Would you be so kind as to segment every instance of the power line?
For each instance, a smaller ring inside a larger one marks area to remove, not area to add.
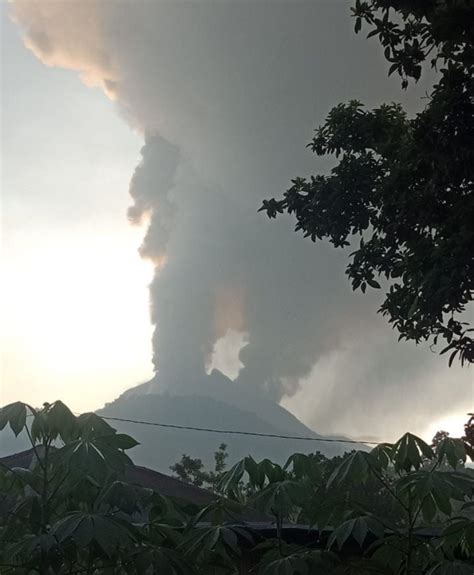
[[[235,430],[208,428],[181,425],[130,419],[100,415],[104,420],[123,422],[174,429],[232,435],[237,435],[272,438],[292,440],[310,441],[328,443],[340,443],[366,445],[379,445],[380,442],[355,440],[348,439],[324,438],[304,436],[298,436],[256,432]]]

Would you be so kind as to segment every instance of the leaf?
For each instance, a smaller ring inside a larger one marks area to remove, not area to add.
[[[431,461],[434,457],[434,453],[430,446],[421,439],[409,433],[405,433],[393,446],[393,458],[396,471],[403,470],[407,472],[413,469],[417,470],[420,468],[423,462],[423,456]]]
[[[3,430],[8,423],[8,412],[5,406],[0,409],[0,431]]]
[[[186,555],[193,558],[202,558],[209,555],[212,552],[217,552],[225,561],[230,560],[231,556],[239,556],[241,553],[238,543],[238,538],[233,528],[220,525],[216,526],[198,526],[192,529],[183,539],[179,546]]]
[[[423,517],[426,522],[430,524],[432,523],[437,514],[437,505],[435,500],[432,493],[426,495],[422,502],[421,508]]]
[[[375,289],[380,289],[381,287],[381,286],[376,280],[372,279],[367,279],[367,281],[368,285]]]
[[[246,459],[243,459],[238,462],[227,471],[220,479],[217,484],[217,490],[222,493],[227,494],[229,493],[234,494],[237,492],[238,486],[242,478],[245,471]]]
[[[436,505],[441,512],[442,513],[448,516],[452,514],[452,507],[449,495],[442,490],[437,489],[432,492],[432,496]]]
[[[59,543],[63,544],[69,541],[73,541],[76,546],[80,548],[86,548],[90,546],[92,542],[96,543],[109,558],[120,548],[126,548],[131,546],[135,539],[131,526],[121,522],[111,517],[104,514],[89,514],[78,511],[69,514],[52,526],[52,533]]]
[[[340,550],[348,540],[351,537],[362,547],[369,533],[376,537],[377,539],[381,539],[384,534],[384,527],[379,521],[372,517],[368,516],[365,516],[347,520],[334,529],[328,541],[328,548],[331,548],[336,542],[339,549]]]
[[[290,466],[292,468],[294,476],[298,479],[308,478],[313,484],[321,482],[322,476],[322,467],[320,462],[313,456],[300,453],[295,453],[290,456],[284,466],[284,470],[287,470]]]
[[[106,503],[112,508],[116,508],[130,515],[141,510],[150,502],[153,495],[153,490],[144,488],[120,481],[114,481],[109,486],[102,494],[100,501]]]
[[[393,445],[388,443],[381,443],[372,449],[370,453],[376,461],[378,465],[381,469],[386,470],[392,462],[393,454]]]
[[[467,457],[464,441],[462,439],[446,437],[439,444],[436,449],[436,454],[439,462],[441,463],[446,459],[450,466],[455,470],[461,462],[465,464]]]
[[[38,475],[31,470],[20,467],[15,467],[11,469],[12,475],[19,480],[23,487],[25,484],[32,488],[36,493],[40,493],[41,485],[41,481]]]
[[[250,484],[255,487],[262,489],[265,483],[266,478],[264,466],[257,463],[251,456],[245,457],[244,463],[245,469],[248,475]]]
[[[444,561],[439,563],[433,567],[428,571],[427,575],[473,575],[474,569],[472,565],[470,566],[464,562],[456,561]]]
[[[302,558],[297,556],[292,557],[286,557],[274,561],[268,564],[261,572],[262,575],[308,575],[308,567]]]
[[[84,413],[77,417],[77,424],[82,436],[88,436],[95,437],[99,436],[112,435],[116,433],[116,430],[111,426],[101,417],[94,413]]]
[[[344,458],[342,462],[333,472],[329,478],[327,483],[327,487],[338,486],[347,481],[354,483],[360,483],[365,484],[372,472],[371,467],[378,468],[377,460],[368,453],[361,451],[355,451]]]
[[[360,547],[362,546],[365,540],[368,533],[368,527],[366,522],[362,518],[358,518],[353,521],[355,522],[353,528],[351,535],[356,540]]]
[[[35,443],[42,440],[42,438],[46,437],[48,433],[48,429],[45,414],[43,410],[36,412],[33,418],[30,431],[32,438]]]
[[[161,575],[194,575],[194,571],[189,567],[183,559],[182,555],[173,550],[162,547],[147,549],[144,553],[140,553],[133,557],[133,562],[137,568],[131,573],[158,573]]]
[[[50,434],[52,438],[56,438],[59,435],[64,442],[66,442],[72,439],[76,436],[76,418],[66,405],[60,401],[56,401],[47,411],[47,421]]]
[[[267,478],[269,483],[284,481],[283,480],[287,477],[282,467],[279,465],[266,458],[258,464],[260,474]]]
[[[234,554],[240,555],[240,549],[238,543],[238,538],[236,534],[233,529],[224,527],[222,530],[222,538],[225,543]]]
[[[372,558],[381,564],[386,566],[392,570],[388,573],[398,573],[401,566],[405,559],[405,554],[406,540],[397,536],[391,535],[393,536],[388,536],[378,541],[374,544],[375,548],[371,555]]]
[[[47,552],[58,546],[57,543],[51,534],[42,534],[40,535],[28,535],[18,542],[8,546],[4,544],[2,551],[6,551],[6,556],[13,560],[27,557],[30,560],[36,558],[42,550]]]
[[[307,494],[307,490],[303,484],[295,481],[286,480],[281,482],[272,483],[268,485],[263,489],[252,495],[249,499],[249,504],[262,512],[269,514],[276,514],[287,517],[290,512],[297,506],[301,506]]]
[[[389,69],[388,76],[393,75],[391,74],[397,70],[399,66],[398,62],[392,63]]]
[[[108,435],[101,437],[91,437],[86,433],[86,438],[73,441],[70,442],[56,452],[55,456],[61,459],[63,463],[72,475],[89,475],[98,480],[102,481],[111,471],[124,472],[125,468],[133,465],[129,457],[114,445],[114,435]]]
[[[139,445],[139,442],[130,436],[125,434],[115,434],[107,440],[110,445],[112,445],[118,449],[127,450]]]
[[[25,427],[27,412],[27,405],[21,402],[15,402],[0,409],[0,430],[3,429],[8,422],[15,436],[17,437]]]

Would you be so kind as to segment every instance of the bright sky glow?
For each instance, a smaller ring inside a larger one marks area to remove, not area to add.
[[[22,44],[18,29],[9,20],[2,5],[2,113],[1,244],[1,333],[0,406],[19,399],[37,405],[60,398],[78,411],[95,409],[112,400],[122,391],[151,377],[151,328],[149,319],[148,286],[152,276],[151,264],[140,259],[138,252],[144,229],[130,227],[125,213],[130,202],[127,189],[143,139],[124,123],[100,89],[86,89],[75,73],[45,67]]]
[[[468,421],[469,417],[466,413],[454,413],[430,424],[425,434],[426,439],[430,439],[439,431],[445,431],[449,433],[451,437],[461,437],[464,433],[464,424]]]
[[[149,322],[147,285],[151,279],[151,267],[140,260],[133,246],[139,241],[140,230],[129,229],[126,234],[115,230],[100,234],[96,231],[83,229],[80,234],[62,235],[59,242],[54,234],[37,242],[17,243],[4,264],[4,272],[8,280],[4,288],[3,338],[2,404],[20,399],[38,404],[60,398],[69,402],[79,411],[97,408],[133,384],[151,376],[150,351],[151,326]]]

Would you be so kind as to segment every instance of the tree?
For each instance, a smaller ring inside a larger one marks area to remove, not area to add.
[[[170,469],[181,480],[197,486],[204,486],[214,492],[217,483],[224,472],[226,467],[226,460],[228,456],[226,444],[222,443],[214,454],[214,469],[209,471],[205,469],[203,462],[200,458],[193,458],[188,455],[183,454],[180,461],[171,466]]]
[[[10,467],[0,461],[0,573],[15,575],[48,575],[77,574],[143,575],[149,573],[165,573],[171,575],[237,574],[239,558],[238,536],[242,536],[240,528],[225,525],[226,510],[240,507],[219,497],[202,509],[188,503],[184,505],[153,491],[127,482],[127,470],[134,465],[125,452],[138,444],[128,435],[118,433],[102,418],[90,412],[77,417],[59,400],[40,409],[18,402],[0,408],[0,431],[9,426],[15,435],[25,432],[30,440],[34,458],[29,469]],[[225,457],[225,447],[221,445],[216,461],[221,472]],[[252,535],[245,533],[246,540],[252,542]]]
[[[76,416],[60,400],[37,410],[21,401],[0,408],[0,431],[8,426],[17,437],[23,431],[29,436],[34,457],[30,469],[12,468],[0,462],[0,573],[12,575],[98,575],[138,575],[158,573],[173,575],[238,575],[244,548],[255,560],[255,573],[262,575],[354,574],[419,575],[472,574],[474,566],[474,522],[464,510],[473,506],[474,477],[457,468],[473,452],[468,438],[473,422],[466,426],[466,439],[442,438],[435,450],[416,437],[406,433],[396,444],[382,444],[370,452],[356,451],[330,461],[320,454],[293,454],[283,467],[266,459],[258,463],[249,456],[222,474],[216,488],[222,494],[204,508],[193,510],[155,492],[127,482],[127,470],[134,465],[126,453],[138,443],[130,437],[116,432],[104,419],[92,413]],[[277,538],[262,540],[245,525],[236,523],[242,505],[231,499],[243,499],[245,504],[275,517]],[[322,530],[314,545],[295,545],[284,541],[283,523],[301,521]],[[420,529],[432,526],[443,527],[437,538],[426,540]],[[385,497],[398,512],[394,522],[387,506],[378,505]],[[347,544],[360,546],[361,552],[348,556],[344,551]],[[218,452],[220,465],[225,461],[223,446]],[[452,469],[439,471],[447,463]]]
[[[266,552],[261,559],[261,573],[269,575],[280,573],[290,574],[325,573],[412,575],[418,574],[441,575],[455,574],[470,575],[474,568],[474,522],[465,511],[472,507],[474,476],[457,470],[459,461],[465,463],[470,450],[465,440],[446,437],[438,442],[436,451],[419,438],[408,433],[393,444],[380,444],[370,452],[354,451],[340,458],[336,463],[301,454],[293,454],[283,467],[266,460],[259,463],[248,457],[234,465],[223,477],[219,486],[228,497],[239,496],[239,486],[245,476],[255,490],[245,503],[274,516],[278,527],[276,543],[265,547]],[[300,522],[303,516],[305,523],[318,528],[326,548],[316,551],[304,546],[286,544],[281,535],[283,522],[288,521]],[[397,510],[396,520],[374,504],[380,494]],[[339,552],[355,545],[365,550],[361,555],[341,559]],[[373,495],[366,505],[360,498],[360,492],[365,491]],[[438,536],[429,539],[424,535],[429,529]]]
[[[356,0],[353,14],[357,33],[365,22],[372,29],[367,37],[378,36],[390,66],[389,74],[396,72],[402,77],[402,88],[407,88],[409,80],[418,81],[428,58],[439,76],[423,110],[411,119],[398,104],[384,104],[373,110],[367,110],[357,101],[337,105],[330,112],[324,124],[317,129],[309,148],[319,156],[334,155],[338,161],[329,174],[295,179],[281,199],[265,200],[261,208],[271,219],[286,211],[296,217],[296,228],[313,241],[327,239],[337,248],[354,247],[346,271],[354,290],[381,289],[379,278],[385,278],[386,292],[380,311],[399,332],[401,339],[437,343],[440,338],[446,341],[440,353],[450,352],[449,365],[457,354],[462,364],[474,362],[474,341],[470,334],[473,330],[462,316],[473,300],[474,286],[474,98],[474,2],[470,0]]]

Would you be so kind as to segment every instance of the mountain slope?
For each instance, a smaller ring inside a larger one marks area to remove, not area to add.
[[[116,400],[99,411],[100,415],[170,424],[282,435],[292,435],[324,439],[301,423],[296,417],[274,402],[256,394],[253,390],[239,387],[219,372],[214,371],[211,375],[203,378],[193,384],[192,388],[178,386],[171,391],[162,389],[157,379],[127,391]],[[282,462],[294,451],[304,452],[321,451],[328,455],[335,455],[351,449],[349,445],[318,441],[306,441],[223,434],[164,428],[114,421],[113,425],[123,432],[128,433],[142,443],[132,451],[135,463],[165,471],[184,454],[203,459],[207,464],[211,463],[213,453],[221,443],[227,443],[230,463],[248,454],[260,459],[266,457]]]

